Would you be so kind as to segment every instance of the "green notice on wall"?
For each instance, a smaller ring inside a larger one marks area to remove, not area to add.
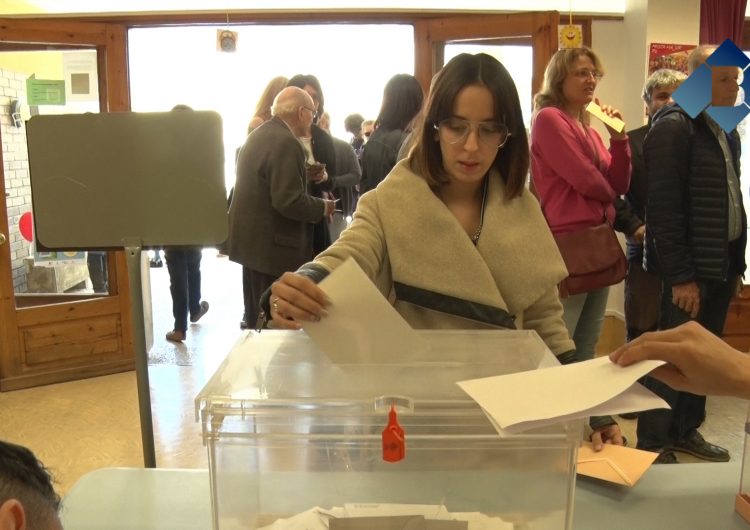
[[[65,84],[65,80],[55,80],[27,79],[26,83],[27,87],[27,93],[28,105],[65,105],[66,101]]]

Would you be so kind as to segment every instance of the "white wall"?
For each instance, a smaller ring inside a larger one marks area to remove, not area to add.
[[[624,65],[631,48],[627,44],[625,23],[621,21],[594,21],[592,25],[592,48],[598,55],[603,65],[605,75],[595,91],[601,103],[610,105],[621,110],[627,129],[640,126],[639,116],[626,110],[627,95],[625,91],[627,71]],[[610,288],[607,310],[607,314],[617,316],[624,321],[624,302],[623,285],[621,283]],[[606,142],[609,135],[604,126],[597,120],[592,120],[592,124]],[[624,240],[619,233],[621,239],[624,246]]]

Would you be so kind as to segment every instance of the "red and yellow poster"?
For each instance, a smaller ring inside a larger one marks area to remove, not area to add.
[[[689,53],[697,46],[693,44],[679,44],[651,43],[649,50],[649,61],[648,74],[650,75],[658,69],[667,68],[679,71],[687,74],[687,60]]]

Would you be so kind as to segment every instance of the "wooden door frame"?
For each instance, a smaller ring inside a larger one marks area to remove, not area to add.
[[[12,278],[0,278],[0,370],[0,390],[9,390],[134,369],[134,352],[129,284],[124,250],[109,253],[110,295],[106,297],[94,297],[85,300],[73,299],[59,303],[60,297],[37,297],[32,307],[17,307]],[[126,111],[130,109],[127,70],[127,27],[123,24],[81,21],[66,19],[0,19],[0,49],[29,49],[50,44],[56,47],[81,46],[97,49],[98,75],[101,112]],[[96,362],[51,363],[47,368],[30,369],[22,358],[21,330],[57,323],[70,323],[96,317],[102,315],[111,315],[119,319],[120,346],[118,352]],[[10,245],[3,245],[0,249],[0,261],[10,263]],[[8,234],[8,219],[4,214],[0,220],[0,230]],[[0,202],[5,209],[4,196]]]
[[[533,52],[532,95],[540,89],[547,63],[558,48],[557,29],[560,17],[556,11],[508,14],[476,15],[457,17],[452,16],[419,20],[415,21],[415,75],[427,92],[433,75],[443,65],[442,49],[443,42],[475,39],[495,39],[500,37],[513,44],[524,43],[531,44]]]

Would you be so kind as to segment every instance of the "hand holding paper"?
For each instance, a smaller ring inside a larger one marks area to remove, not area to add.
[[[410,356],[428,350],[428,344],[398,313],[364,273],[353,258],[349,258],[318,284],[332,302],[327,311],[329,315],[316,322],[303,322],[303,328],[320,349],[335,363],[402,362]]]
[[[514,434],[533,428],[593,415],[602,415],[670,407],[666,402],[637,383],[637,379],[664,363],[660,361],[645,361],[624,368],[615,365],[605,356],[588,361],[543,369],[459,382],[459,386],[477,402],[491,418],[501,434]]]
[[[625,126],[625,122],[616,116],[611,115],[613,112],[606,112],[599,104],[598,99],[588,104],[586,110],[592,115],[601,121],[616,133],[622,133]],[[611,109],[611,107],[607,107],[607,111]]]

